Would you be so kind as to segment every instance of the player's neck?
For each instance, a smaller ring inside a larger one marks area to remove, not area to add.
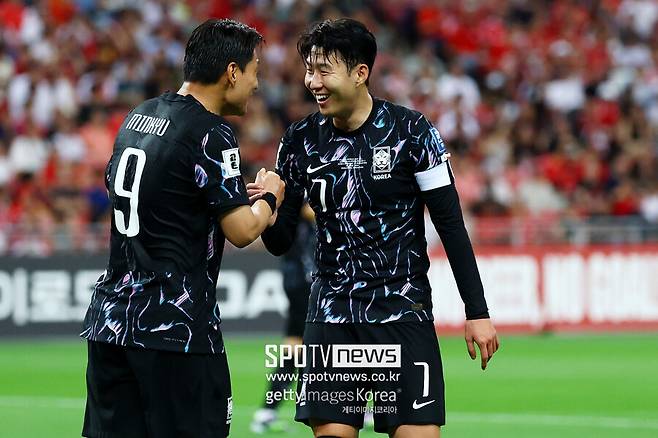
[[[184,96],[191,95],[204,106],[204,108],[208,111],[218,115],[222,115],[222,94],[218,87],[214,85],[206,85],[190,82],[184,82],[176,93]]]
[[[356,130],[365,123],[369,116],[373,106],[373,100],[369,93],[366,91],[360,95],[356,101],[350,114],[345,117],[333,117],[333,123],[335,127],[343,131],[348,132]]]

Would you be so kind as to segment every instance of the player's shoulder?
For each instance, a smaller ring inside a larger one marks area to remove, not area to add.
[[[327,119],[318,111],[313,113],[312,113],[301,119],[294,122],[290,125],[286,131],[286,135],[291,136],[304,136],[308,134],[317,130]]]
[[[419,123],[423,123],[427,121],[425,117],[421,112],[411,108],[382,99],[375,98],[375,101],[378,105],[378,111],[383,114],[389,114],[391,118],[394,118],[402,126],[408,128],[412,128]]]
[[[158,103],[163,96],[162,95],[147,99],[143,101],[132,109],[130,113],[138,112],[153,111],[158,105]]]
[[[228,134],[234,138],[234,132],[232,127],[228,121],[223,117],[209,111],[193,98],[190,98],[185,106],[180,109],[179,114],[182,118],[186,120],[191,130],[202,136],[210,133],[216,131]]]
[[[171,92],[167,92],[156,98],[151,100],[156,107],[161,107],[163,111],[168,111],[171,115],[171,117],[182,123],[192,131],[203,135],[217,128],[223,131],[229,132],[233,135],[233,129],[227,120],[223,117],[209,111],[197,100],[191,95],[182,95]]]
[[[316,137],[324,118],[319,112],[314,112],[301,119],[291,123],[285,131],[283,135],[280,147],[283,147],[287,150],[292,150],[296,148],[296,145],[303,145],[307,139]]]
[[[129,111],[127,115],[124,120],[124,124],[127,125],[132,121],[134,125],[140,118],[145,117],[145,114],[150,114],[156,111],[158,106],[158,102],[161,96],[148,99],[142,102]]]
[[[196,139],[200,139],[203,145],[211,139],[213,143],[226,145],[222,147],[237,147],[237,138],[231,124],[223,117],[209,111],[191,95],[183,96],[174,94],[173,99],[183,101],[183,105],[179,107],[176,112],[181,121],[184,125],[188,135]]]
[[[218,115],[206,111],[205,117],[198,125],[199,132],[204,136],[209,135],[217,136],[223,139],[225,142],[237,145],[237,139],[232,126],[226,119]]]

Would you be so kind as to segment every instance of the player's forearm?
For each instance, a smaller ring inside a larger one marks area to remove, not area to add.
[[[273,212],[270,205],[265,201],[261,199],[256,201],[251,207],[251,208],[255,222],[252,226],[249,237],[252,241],[250,243],[256,240],[264,231],[267,227],[271,216],[272,216]]]
[[[480,276],[471,243],[465,227],[457,192],[453,181],[450,185],[422,193],[433,223],[443,244],[457,284],[460,295],[465,305],[466,319],[489,318],[488,311]]]
[[[273,255],[278,256],[285,254],[290,248],[294,241],[300,216],[300,211],[303,204],[303,194],[295,194],[292,190],[286,189],[285,197],[283,202],[279,208],[276,223],[265,230],[261,236],[267,250]]]
[[[454,224],[454,228],[444,226],[444,231],[440,231],[439,235],[446,251],[461,297],[465,305],[466,318],[470,319],[489,318],[487,305],[480,276],[471,243],[462,220],[461,224]]]
[[[272,214],[271,208],[267,202],[263,200],[257,200],[251,207],[247,206],[240,207],[228,213],[219,221],[225,236],[231,243],[237,247],[242,248],[250,244],[258,238],[265,229]]]
[[[272,226],[268,228],[263,232],[262,239],[267,250],[272,254],[276,256],[280,256],[286,253],[292,245],[294,239],[292,234],[288,228],[280,223],[280,218],[277,218],[277,222]]]

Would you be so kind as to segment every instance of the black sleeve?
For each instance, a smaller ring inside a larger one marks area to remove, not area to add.
[[[286,187],[284,200],[278,210],[277,220],[274,225],[268,228],[262,233],[261,237],[268,251],[275,256],[280,256],[287,252],[293,244],[296,235],[296,231],[300,218],[300,213],[304,200],[304,194],[287,186]]]
[[[431,190],[422,192],[422,197],[429,211],[431,219],[440,237],[446,252],[460,294],[465,306],[466,319],[471,320],[476,319],[489,318],[488,310],[480,277],[471,243],[465,227],[458,196],[455,186],[452,172],[450,172],[451,184]]]
[[[240,164],[240,155],[237,140],[229,123],[222,122],[210,129],[202,139],[200,147],[196,150],[193,174],[196,185],[204,192],[209,209],[220,216],[240,206],[250,205],[244,181],[241,175]]]

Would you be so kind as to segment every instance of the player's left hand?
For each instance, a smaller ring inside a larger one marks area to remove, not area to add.
[[[246,185],[247,191],[248,196],[251,204],[252,204],[262,196],[264,192],[262,184],[258,184],[254,182],[255,183],[249,183]]]
[[[465,327],[465,338],[470,358],[476,360],[476,352],[474,344],[477,344],[480,351],[481,363],[482,370],[485,370],[488,362],[500,346],[496,331],[490,319],[486,319],[466,320]]]

